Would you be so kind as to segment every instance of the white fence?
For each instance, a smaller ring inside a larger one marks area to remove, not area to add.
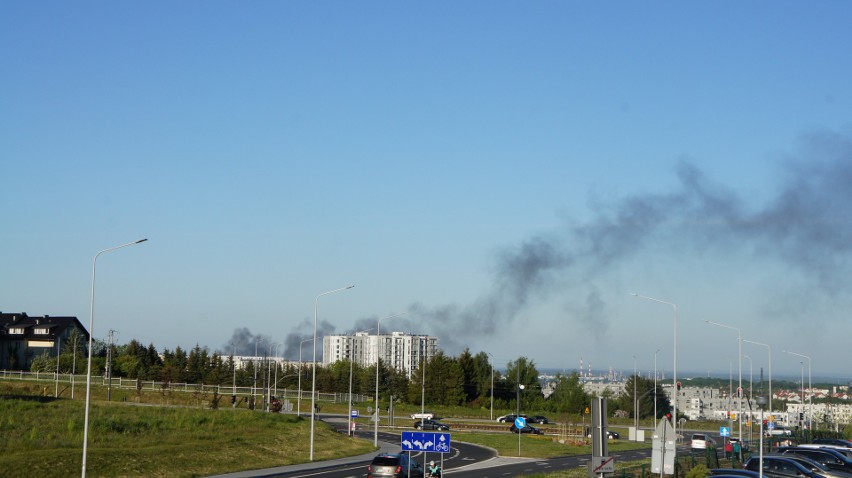
[[[110,381],[105,377],[92,377],[93,384],[100,386],[107,387],[111,385],[113,389],[166,392],[205,393],[217,393],[223,396],[233,395],[246,397],[265,395],[267,389],[261,386],[255,387],[236,387],[232,385],[215,385],[150,381],[113,377]],[[61,374],[17,371],[0,370],[0,379],[72,384],[86,384],[86,375]],[[280,399],[299,399],[299,388],[269,387],[269,392],[274,396]],[[349,393],[317,393],[317,401],[344,403],[349,401]],[[372,396],[365,396],[358,394],[352,394],[352,402],[372,401]],[[301,390],[301,400],[311,397],[311,390]]]

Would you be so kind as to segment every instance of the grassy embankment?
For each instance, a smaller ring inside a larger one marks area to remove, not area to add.
[[[119,402],[93,402],[90,409],[90,426],[87,459],[87,475],[94,477],[149,476],[158,477],[190,477],[308,462],[310,421],[293,415],[271,414],[241,410],[174,407],[140,406]],[[0,473],[5,478],[24,477],[63,477],[79,475],[81,469],[84,414],[84,402],[38,396],[41,388],[36,385],[32,395],[18,383],[13,387],[7,382],[0,382]],[[368,453],[374,449],[370,440],[353,440],[321,424],[315,428],[315,460]]]

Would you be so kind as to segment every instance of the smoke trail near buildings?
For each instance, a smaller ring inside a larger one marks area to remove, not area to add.
[[[783,181],[764,206],[749,204],[735,192],[708,179],[702,171],[688,162],[680,162],[675,169],[680,184],[673,192],[630,196],[611,203],[594,205],[592,220],[568,227],[556,233],[531,237],[519,245],[509,248],[497,257],[492,289],[468,306],[445,305],[435,308],[413,303],[410,314],[434,325],[446,349],[460,350],[464,345],[458,338],[491,335],[500,331],[501,326],[512,321],[533,298],[548,298],[555,284],[565,281],[582,281],[593,290],[578,299],[568,311],[574,319],[591,327],[598,336],[604,335],[608,326],[604,296],[594,286],[593,281],[602,274],[617,274],[619,263],[645,250],[650,240],[664,238],[678,242],[678,247],[704,252],[734,246],[744,248],[757,256],[780,260],[806,277],[813,288],[832,294],[840,291],[850,270],[849,252],[852,247],[852,142],[848,136],[831,133],[817,133],[806,138],[802,150],[781,162]]]
[[[617,275],[620,265],[660,241],[669,241],[673,249],[722,253],[733,246],[759,257],[778,260],[800,273],[812,289],[829,295],[840,293],[851,268],[849,256],[852,242],[852,136],[822,131],[805,137],[801,150],[781,161],[779,173],[783,180],[763,204],[752,204],[722,183],[711,181],[696,165],[683,161],[674,168],[679,185],[671,192],[639,194],[608,202],[594,202],[591,206],[591,219],[545,234],[533,236],[497,255],[494,265],[494,279],[490,289],[468,305],[448,304],[431,307],[417,302],[408,306],[407,317],[394,319],[393,329],[424,333],[423,328],[428,323],[429,332],[439,337],[442,349],[454,353],[464,348],[471,337],[489,337],[498,333],[534,300],[544,300],[564,283],[578,285],[573,290],[558,289],[572,298],[565,313],[599,338],[605,335],[609,326],[604,289],[594,283],[604,275]],[[306,319],[285,339],[285,358],[297,359],[300,342],[312,337],[312,321]],[[361,318],[348,333],[375,328],[377,318]],[[324,321],[318,328],[318,336],[334,333],[334,326]]]

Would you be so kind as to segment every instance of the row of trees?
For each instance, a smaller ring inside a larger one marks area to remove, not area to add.
[[[441,352],[425,361],[409,376],[380,362],[378,376],[381,403],[393,399],[418,406],[425,395],[425,406],[463,406],[489,409],[492,401],[496,410],[515,410],[519,399],[522,412],[528,411],[579,414],[587,408],[591,398],[584,390],[578,374],[556,376],[552,394],[545,399],[535,362],[523,356],[506,364],[505,375],[491,363],[487,353],[465,351],[454,357]],[[264,387],[277,377],[277,389],[296,389],[301,378],[302,389],[308,388],[312,370],[310,364],[280,365],[271,360],[235,368],[233,357],[209,351],[197,345],[188,351],[178,347],[173,350],[165,349],[160,353],[153,344],[146,346],[132,339],[127,345],[112,346],[112,353],[108,354],[108,346],[101,342],[93,351],[93,374],[104,374],[110,354],[112,362],[112,376],[175,383],[198,383],[242,387]],[[346,394],[350,389],[350,373],[353,393],[372,397],[376,388],[376,367],[361,365],[344,360],[316,369],[317,391]],[[669,411],[669,400],[660,387],[653,393],[654,382],[640,377],[631,377],[626,384],[626,393],[616,397],[609,397],[611,414],[619,410],[633,416],[634,406],[633,382],[636,381],[639,418],[653,415],[655,398],[659,416]],[[41,355],[33,360],[32,370],[51,373],[59,369],[60,373],[83,372],[86,366],[85,345],[78,336],[71,336],[61,349],[59,356]]]

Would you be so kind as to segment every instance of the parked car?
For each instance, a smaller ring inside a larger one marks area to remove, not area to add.
[[[710,470],[710,475],[718,477],[732,477],[730,476],[738,477],[755,478],[759,478],[760,474],[757,472],[749,470],[737,468],[718,468]]]
[[[520,429],[520,433],[538,434],[539,435],[543,434],[543,431],[528,424]],[[513,422],[509,430],[513,433],[518,433],[518,429]]]
[[[428,420],[416,421],[414,424],[414,428],[421,430],[443,430],[447,431],[451,429],[449,426],[440,422],[434,420],[430,420],[426,419]]]
[[[814,439],[812,444],[842,446],[840,447],[852,448],[852,441],[843,439]]]
[[[367,478],[383,478],[387,477],[396,478],[424,478],[425,473],[423,467],[415,460],[411,460],[407,454],[378,454],[372,461],[368,467]]]
[[[763,475],[774,478],[788,478],[795,477],[818,478],[827,478],[826,476],[819,473],[810,468],[803,465],[797,461],[780,455],[763,455]],[[744,469],[759,472],[760,458],[755,455],[748,459],[744,465]]]
[[[434,413],[432,412],[418,412],[410,415],[411,418],[416,420],[419,419],[426,419],[431,420],[436,418]]]
[[[791,454],[785,454],[784,457],[793,460],[814,472],[824,477],[831,478],[852,478],[852,474],[830,468],[826,465],[801,455]]]
[[[805,448],[828,449],[841,454],[845,456],[850,459],[852,459],[852,448],[848,448],[843,446],[824,444],[813,443],[809,444],[800,444],[796,447]]]
[[[828,468],[847,473],[852,473],[852,460],[844,454],[829,448],[820,448],[799,446],[797,447],[784,447],[777,450],[778,453],[784,455],[803,456],[810,459],[827,466]]]
[[[542,424],[548,424],[549,422],[548,418],[544,416],[540,415],[537,415],[530,417],[526,420],[531,423]]]
[[[709,448],[715,448],[715,440],[710,436],[706,434],[693,434],[691,438],[691,448],[693,451],[698,450],[705,450]]]

